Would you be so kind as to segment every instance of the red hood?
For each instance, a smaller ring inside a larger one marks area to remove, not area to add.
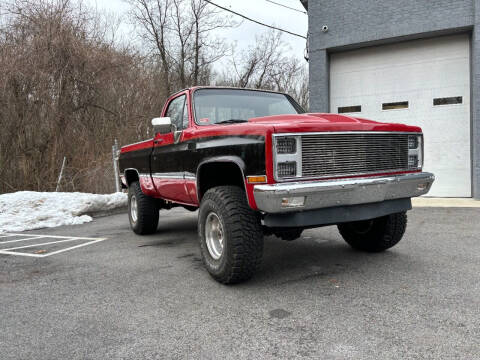
[[[312,132],[335,131],[386,131],[417,132],[421,132],[421,128],[414,126],[410,126],[402,124],[383,123],[365,119],[335,114],[323,113],[310,113],[306,114],[284,115],[262,117],[249,119],[250,123],[261,124],[273,126],[276,133],[289,132]]]

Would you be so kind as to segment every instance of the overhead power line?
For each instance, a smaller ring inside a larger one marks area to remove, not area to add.
[[[266,1],[279,6],[295,11],[306,15],[308,13],[305,11],[303,11],[286,5],[279,3],[276,2],[271,0],[264,0]]]
[[[248,17],[244,15],[232,10],[219,5],[209,0],[203,0],[206,2],[223,10],[234,14],[247,20],[255,23],[259,25],[263,26],[276,30],[287,33],[288,34],[306,39],[306,36],[291,32],[287,30],[280,28],[267,24],[261,22]]]

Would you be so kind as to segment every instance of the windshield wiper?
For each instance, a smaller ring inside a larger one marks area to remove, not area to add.
[[[222,124],[237,123],[241,123],[248,122],[248,120],[240,119],[230,119],[222,121],[215,123],[216,124]]]

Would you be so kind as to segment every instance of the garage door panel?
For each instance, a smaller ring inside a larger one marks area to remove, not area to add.
[[[469,165],[469,161],[468,156],[470,149],[460,148],[456,148],[450,149],[445,147],[445,151],[441,152],[435,151],[438,147],[444,144],[430,144],[425,147],[425,168],[434,167],[438,169],[444,168],[447,169],[455,167],[459,167],[464,168]]]
[[[429,144],[434,144],[440,146],[446,150],[446,148],[454,144],[458,146],[465,147],[466,149],[470,149],[470,143],[460,139],[463,137],[464,139],[470,135],[470,131],[464,128],[450,129],[452,124],[448,122],[440,122],[433,124],[428,123],[428,120],[421,124],[416,123],[416,125],[422,126],[426,143]],[[433,150],[440,149],[442,148],[437,147],[430,149]],[[446,130],[442,132],[438,130],[442,129],[442,128]],[[434,127],[438,127],[440,129],[431,129]],[[438,152],[443,154],[443,151]]]
[[[335,63],[331,62],[331,68],[335,73],[342,72],[359,72],[371,69],[375,69],[421,63],[430,64],[432,59],[439,61],[463,59],[465,51],[465,41],[468,41],[468,35],[461,35],[433,38],[424,40],[404,42],[383,46],[373,48],[377,56],[372,57],[369,49],[344,52],[335,54]]]
[[[374,120],[420,126],[424,130],[425,142],[425,170],[435,172],[437,179],[429,195],[440,196],[471,196],[470,91],[470,40],[466,34],[433,39],[412,41],[398,44],[357,50],[331,55],[331,72],[330,76],[331,90],[331,111],[336,113],[339,107],[361,105],[361,112],[346,115],[370,118]],[[408,101],[408,109],[382,110],[382,103]],[[457,98],[461,96],[461,103],[451,103],[434,106],[433,99]]]
[[[452,197],[452,193],[455,193],[455,197],[471,197],[471,181],[463,176],[463,168],[450,168],[448,169],[437,169],[435,173],[436,179],[430,191],[426,196],[445,197]],[[458,179],[454,182],[437,181],[438,179],[447,178],[451,177],[455,177]]]
[[[433,89],[444,88],[447,81],[450,87],[462,87],[469,82],[469,76],[455,72],[455,69],[464,68],[468,67],[469,59],[465,58],[460,61],[431,64],[426,69],[424,64],[416,64],[405,66],[360,72],[337,73],[335,78],[336,86],[332,88],[331,96],[335,98],[338,97],[350,97],[366,95],[378,95],[392,93],[398,94],[403,93],[408,93],[420,90],[428,91]],[[446,79],[446,74],[454,75]],[[408,82],[404,81],[408,78]]]

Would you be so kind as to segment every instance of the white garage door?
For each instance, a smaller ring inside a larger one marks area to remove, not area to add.
[[[414,41],[332,54],[330,66],[330,86],[331,112],[367,118],[374,120],[421,126],[424,132],[425,142],[425,155],[424,170],[433,172],[437,179],[428,196],[463,197],[471,197],[470,122],[470,42],[467,34]]]

